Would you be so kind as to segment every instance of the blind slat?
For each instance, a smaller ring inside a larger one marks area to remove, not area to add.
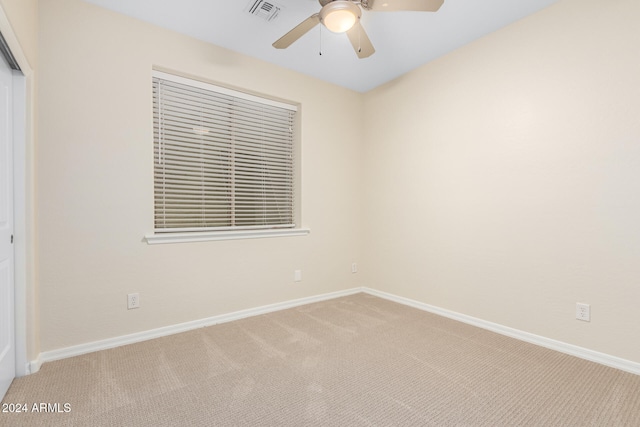
[[[294,205],[293,127],[295,107],[209,86],[201,82],[191,82],[183,78],[167,79],[155,76],[153,80],[154,144],[154,218],[156,231],[193,231],[293,227]]]

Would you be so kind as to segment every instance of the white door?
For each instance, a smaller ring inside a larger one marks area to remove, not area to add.
[[[12,150],[13,146],[12,121],[12,71],[0,53],[0,400],[4,395],[15,376],[14,299],[14,280],[13,219],[13,157]]]

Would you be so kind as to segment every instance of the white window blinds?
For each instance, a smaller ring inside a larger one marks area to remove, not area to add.
[[[219,87],[154,71],[153,84],[154,138],[154,203],[156,232],[175,232],[286,228],[294,228],[294,187],[293,136],[296,107]]]

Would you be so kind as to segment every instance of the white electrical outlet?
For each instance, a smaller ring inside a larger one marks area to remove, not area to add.
[[[294,273],[294,282],[301,282],[302,280],[302,271],[300,270],[295,270]]]
[[[351,272],[353,273],[357,273],[358,271],[357,263],[353,262],[355,263],[352,263],[351,268]]]
[[[580,303],[576,303],[576,319],[583,321],[589,322],[590,320],[590,305],[588,304]]]
[[[127,295],[127,301],[128,301],[127,305],[128,309],[132,309],[139,308],[140,304],[139,293],[133,293]]]

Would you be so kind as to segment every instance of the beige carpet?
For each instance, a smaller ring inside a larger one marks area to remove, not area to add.
[[[15,380],[2,403],[26,403],[30,410],[34,403],[58,403],[61,411],[69,403],[70,413],[0,413],[1,426],[348,426],[640,426],[640,377],[499,335],[362,293],[136,344],[44,364],[39,373]]]

